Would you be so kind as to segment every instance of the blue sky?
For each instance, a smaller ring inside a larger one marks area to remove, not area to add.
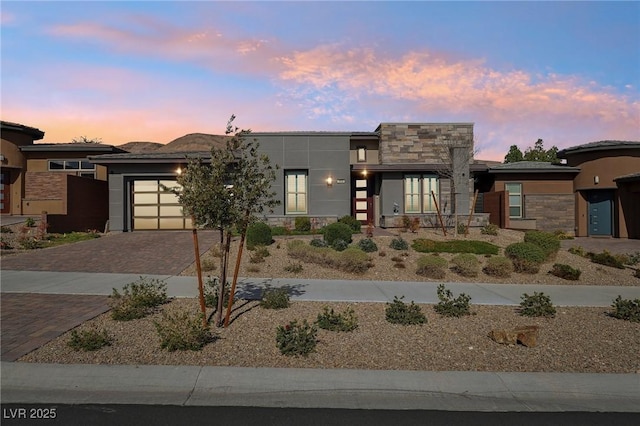
[[[478,158],[502,159],[512,143],[524,148],[543,137],[546,146],[565,147],[603,139],[640,140],[640,2],[279,2],[145,1],[131,2],[1,1],[1,87],[2,119],[40,128],[45,132],[44,142],[67,142],[77,136],[97,137],[114,146],[131,141],[168,142],[189,132],[222,133],[228,117],[236,113],[238,126],[256,131],[295,130],[374,130],[379,122],[474,122]]]

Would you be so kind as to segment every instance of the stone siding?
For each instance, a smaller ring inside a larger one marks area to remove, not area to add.
[[[34,200],[59,200],[65,198],[66,190],[66,173],[54,172],[25,172],[25,199]]]
[[[295,220],[297,216],[270,215],[264,218],[264,222],[271,226],[281,226],[291,230],[295,229]],[[338,216],[320,216],[302,215],[310,218],[312,229],[321,229],[327,225],[338,221]]]
[[[570,233],[574,233],[575,219],[575,202],[574,194],[525,194],[524,199],[524,211],[525,219],[536,219],[536,229],[544,231],[552,231],[561,230]]]
[[[440,228],[441,226],[437,213],[428,213],[426,214],[411,214],[407,215],[410,219],[419,218],[421,228]],[[447,229],[454,229],[457,219],[457,223],[467,224],[469,216],[464,214],[455,215],[453,214],[443,214],[442,217],[444,225]],[[403,224],[403,215],[383,215],[381,219],[381,227],[386,228],[402,228]],[[489,223],[489,213],[479,213],[473,215],[470,223],[470,227],[483,227]]]

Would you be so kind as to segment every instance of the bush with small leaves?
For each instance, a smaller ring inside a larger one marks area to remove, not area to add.
[[[581,257],[588,257],[587,252],[580,246],[573,246],[568,249],[568,252],[572,254],[577,255]]]
[[[205,284],[204,293],[205,303],[206,307],[216,309],[218,304],[219,292],[219,281],[218,277],[212,277],[208,276]],[[226,306],[230,296],[230,287],[228,281],[225,287],[225,292],[223,301],[223,305]]]
[[[640,299],[623,299],[620,295],[612,302],[613,311],[608,314],[615,318],[629,321],[634,322],[640,322]]]
[[[247,227],[246,238],[246,244],[248,250],[252,250],[257,246],[266,246],[271,245],[273,241],[271,228],[265,223],[261,222],[256,222]]]
[[[468,229],[466,225],[463,223],[458,223],[456,228],[457,234],[462,235],[466,234]]]
[[[3,225],[1,226],[0,227],[0,233],[13,233],[13,231],[9,226]]]
[[[291,262],[286,266],[284,267],[284,271],[292,273],[300,273],[303,269],[303,265],[299,262]]]
[[[343,313],[335,313],[333,308],[324,307],[323,313],[317,315],[316,323],[320,328],[332,331],[349,332],[355,330],[358,326],[357,317],[354,310],[350,308],[346,309]]]
[[[318,238],[314,238],[310,241],[310,245],[316,247],[326,247],[328,246],[327,242],[322,239]]]
[[[214,259],[210,258],[204,258],[201,265],[202,271],[212,271],[216,270],[217,266],[216,263],[217,263]]]
[[[28,227],[35,227],[35,221],[32,217],[28,217],[25,222],[25,226]]]
[[[519,306],[518,312],[520,315],[534,317],[554,317],[556,313],[556,310],[551,301],[550,297],[542,292],[534,292],[533,296],[525,293],[521,297],[522,300]]]
[[[443,258],[438,256],[430,255],[425,255],[418,258],[417,262],[417,266],[416,274],[429,278],[438,279],[444,278],[446,274],[445,270],[447,266],[447,261]]]
[[[94,351],[100,349],[105,346],[110,346],[113,342],[113,338],[108,333],[106,329],[99,331],[95,329],[85,330],[80,332],[72,329],[69,341],[67,342],[68,346],[77,351],[81,350],[84,351]]]
[[[610,253],[605,249],[602,253],[592,254],[589,256],[592,262],[595,263],[619,269],[624,269],[625,267],[623,263],[615,256]]]
[[[423,238],[419,238],[414,240],[412,247],[415,250],[419,252],[452,253],[468,253],[497,255],[499,251],[499,247],[488,242],[473,240],[461,240],[437,241]]]
[[[639,278],[640,278],[640,268],[636,269],[635,268],[634,277]]]
[[[552,233],[541,231],[535,230],[532,230],[525,232],[524,239],[524,243],[531,243],[537,245],[541,249],[545,256],[545,260],[551,257],[560,249],[560,241],[558,237]]]
[[[408,250],[409,246],[408,242],[401,237],[393,238],[390,244],[389,247],[395,250]]]
[[[581,270],[571,267],[570,265],[554,263],[552,270],[549,273],[560,278],[568,280],[578,280],[581,274]]]
[[[283,355],[294,356],[300,355],[305,356],[314,351],[317,344],[317,329],[314,325],[310,325],[305,318],[301,324],[295,320],[284,326],[278,326],[276,336],[277,347]]]
[[[270,256],[270,254],[268,250],[265,246],[259,245],[254,247],[254,251],[253,252],[250,256],[249,262],[252,263],[260,263],[264,262],[266,257]]]
[[[495,236],[499,235],[498,234],[499,226],[495,224],[490,223],[481,228],[481,234]]]
[[[112,310],[111,314],[113,319],[119,321],[125,321],[142,318],[149,314],[154,308],[167,302],[166,287],[166,282],[156,279],[149,279],[145,277],[140,277],[138,281],[125,285],[122,290],[122,294],[114,288],[110,297],[110,303]]]
[[[311,221],[309,217],[304,216],[300,216],[295,218],[295,222],[294,229],[299,232],[307,232],[311,231]]]
[[[13,248],[10,241],[3,236],[1,237],[0,238],[0,249],[5,250],[12,250]]]
[[[437,294],[440,301],[434,306],[434,310],[441,315],[451,317],[459,317],[467,315],[470,315],[470,303],[471,297],[462,292],[458,297],[454,298],[452,293],[449,289],[445,289],[444,284],[439,284],[437,290]]]
[[[360,233],[361,231],[361,227],[362,225],[360,221],[353,217],[349,215],[346,215],[340,218],[339,217],[338,223],[346,224],[354,233]]]
[[[358,243],[358,247],[363,251],[369,253],[373,252],[378,251],[378,248],[376,244],[373,240],[369,238],[364,238],[366,239],[361,239]]]
[[[284,309],[289,307],[290,303],[290,298],[289,293],[287,288],[266,288],[263,292],[260,303],[260,307],[267,309]]]
[[[352,240],[352,229],[346,224],[341,222],[337,222],[326,226],[323,231],[323,236],[328,245],[332,247],[336,240],[342,240],[349,244]]]
[[[510,276],[514,269],[512,261],[507,258],[503,256],[494,256],[489,258],[488,258],[485,266],[483,269],[484,273],[490,276],[502,278],[506,278]]]
[[[391,303],[387,303],[387,307],[385,309],[385,316],[387,321],[394,324],[409,325],[413,325],[426,323],[427,321],[426,317],[419,306],[412,301],[409,305],[403,302],[404,296],[400,297],[394,296],[394,301]]]
[[[476,256],[472,254],[468,253],[463,253],[456,256],[451,260],[452,265],[452,270],[462,276],[467,277],[477,277],[480,271],[480,264]]]
[[[214,340],[214,338],[208,327],[203,324],[203,318],[202,313],[195,314],[183,309],[172,312],[163,312],[160,320],[154,322],[156,330],[160,338],[161,348],[166,349],[171,352],[178,350],[184,351],[187,350],[196,351],[200,350],[208,343]]]
[[[348,243],[345,241],[341,239],[335,239],[331,245],[332,246],[330,247],[339,252],[346,250],[348,247]]]

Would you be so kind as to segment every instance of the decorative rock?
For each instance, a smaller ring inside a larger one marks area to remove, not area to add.
[[[516,345],[518,342],[527,347],[535,347],[537,344],[537,340],[539,327],[536,325],[517,327],[513,329],[494,329],[489,333],[489,337],[496,342],[501,344]]]

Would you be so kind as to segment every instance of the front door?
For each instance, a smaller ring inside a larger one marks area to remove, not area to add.
[[[605,190],[594,190],[589,192],[588,198],[589,204],[589,236],[612,236],[612,221],[613,193],[614,192]]]
[[[4,214],[5,213],[10,213],[10,188],[9,173],[4,171],[0,173],[0,212]]]
[[[354,192],[353,210],[355,218],[365,225],[373,221],[373,191],[372,184],[368,178],[364,176],[359,176],[354,178],[353,182]]]

